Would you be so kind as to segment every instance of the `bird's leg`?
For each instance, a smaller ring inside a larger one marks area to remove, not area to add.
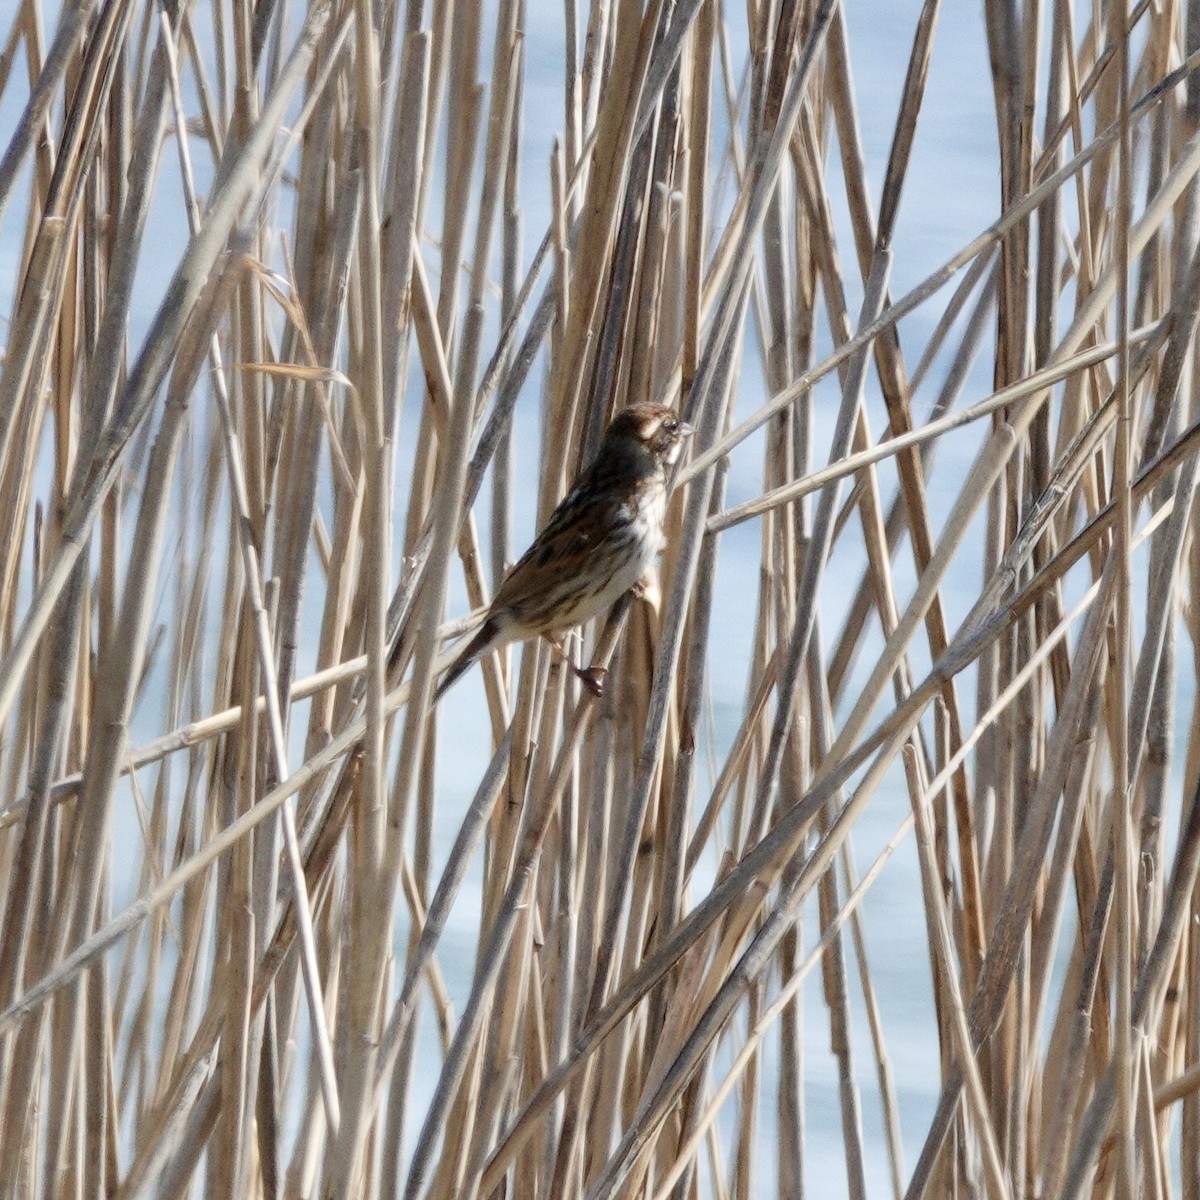
[[[564,662],[570,667],[572,671],[593,694],[598,697],[602,696],[604,678],[607,673],[607,669],[599,666],[593,666],[582,668],[576,664],[558,637],[550,633],[543,635]]]
[[[649,604],[656,612],[661,609],[661,591],[658,572],[655,566],[651,566],[643,576],[633,584],[630,590],[635,598],[643,600]]]

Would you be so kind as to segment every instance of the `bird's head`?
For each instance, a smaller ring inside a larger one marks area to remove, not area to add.
[[[674,410],[661,405],[650,403],[638,403],[621,410],[614,418],[607,431],[605,442],[628,446],[635,445],[651,456],[657,465],[664,468],[673,465],[679,458],[684,442],[693,432],[692,427],[685,423]]]

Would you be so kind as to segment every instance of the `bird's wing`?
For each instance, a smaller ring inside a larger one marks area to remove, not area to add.
[[[589,556],[620,520],[621,499],[610,492],[604,494],[577,486],[560,504],[531,546],[503,580],[493,600],[493,610],[514,608],[540,596],[586,568]]]

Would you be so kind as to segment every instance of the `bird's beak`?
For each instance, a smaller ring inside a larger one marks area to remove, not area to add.
[[[679,431],[681,439],[686,439],[692,436],[695,432],[694,427],[685,422],[681,422]]]

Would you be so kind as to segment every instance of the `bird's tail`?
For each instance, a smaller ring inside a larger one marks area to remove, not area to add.
[[[433,701],[436,704],[450,687],[478,661],[497,641],[499,631],[495,618],[489,618],[465,646],[446,672],[435,690]]]

